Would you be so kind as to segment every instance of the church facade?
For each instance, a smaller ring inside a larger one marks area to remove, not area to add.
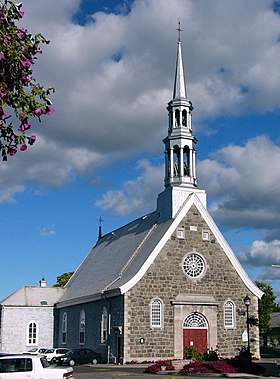
[[[243,299],[247,296],[251,298],[250,316],[258,317],[258,301],[263,294],[249,278],[207,210],[206,191],[197,187],[196,164],[196,140],[192,128],[192,102],[187,99],[180,36],[180,30],[179,35],[173,96],[167,107],[169,119],[167,135],[163,142],[165,146],[165,189],[158,195],[156,211],[139,218],[124,226],[101,237],[66,285],[62,296],[56,305],[54,342],[56,346],[65,346],[71,349],[85,346],[102,353],[106,361],[123,363],[133,360],[141,361],[162,358],[183,358],[185,348],[192,348],[201,352],[207,349],[217,350],[222,357],[234,357],[243,345],[247,345],[247,330]],[[251,351],[254,357],[259,358],[259,329],[255,326],[250,328]]]

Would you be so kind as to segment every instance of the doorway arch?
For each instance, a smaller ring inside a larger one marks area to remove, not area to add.
[[[193,312],[188,315],[185,319],[183,323],[183,350],[186,347],[194,349],[198,352],[201,353],[208,348],[208,322],[203,314],[197,312]]]

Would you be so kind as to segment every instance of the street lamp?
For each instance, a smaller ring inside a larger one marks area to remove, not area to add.
[[[249,307],[251,303],[251,300],[249,296],[247,294],[246,296],[243,301],[244,301],[244,305],[246,306],[247,324],[247,330],[248,346],[248,359],[251,360],[250,345],[250,338],[249,321]]]

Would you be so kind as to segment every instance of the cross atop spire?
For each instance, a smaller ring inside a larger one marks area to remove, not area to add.
[[[183,30],[182,31],[181,26],[180,19],[178,19],[178,28],[176,29],[178,32],[178,42],[181,42],[181,33]]]
[[[182,56],[181,41],[181,31],[182,31],[181,27],[180,20],[178,20],[178,28],[175,30],[178,30],[178,47],[176,64],[175,79],[174,84],[173,99],[185,99],[186,97],[186,90],[184,74],[183,60]]]

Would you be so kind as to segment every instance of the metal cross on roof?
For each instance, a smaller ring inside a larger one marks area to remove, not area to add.
[[[181,26],[180,19],[178,19],[178,28],[175,30],[178,30],[178,42],[181,42],[181,33],[183,30],[182,31]]]

